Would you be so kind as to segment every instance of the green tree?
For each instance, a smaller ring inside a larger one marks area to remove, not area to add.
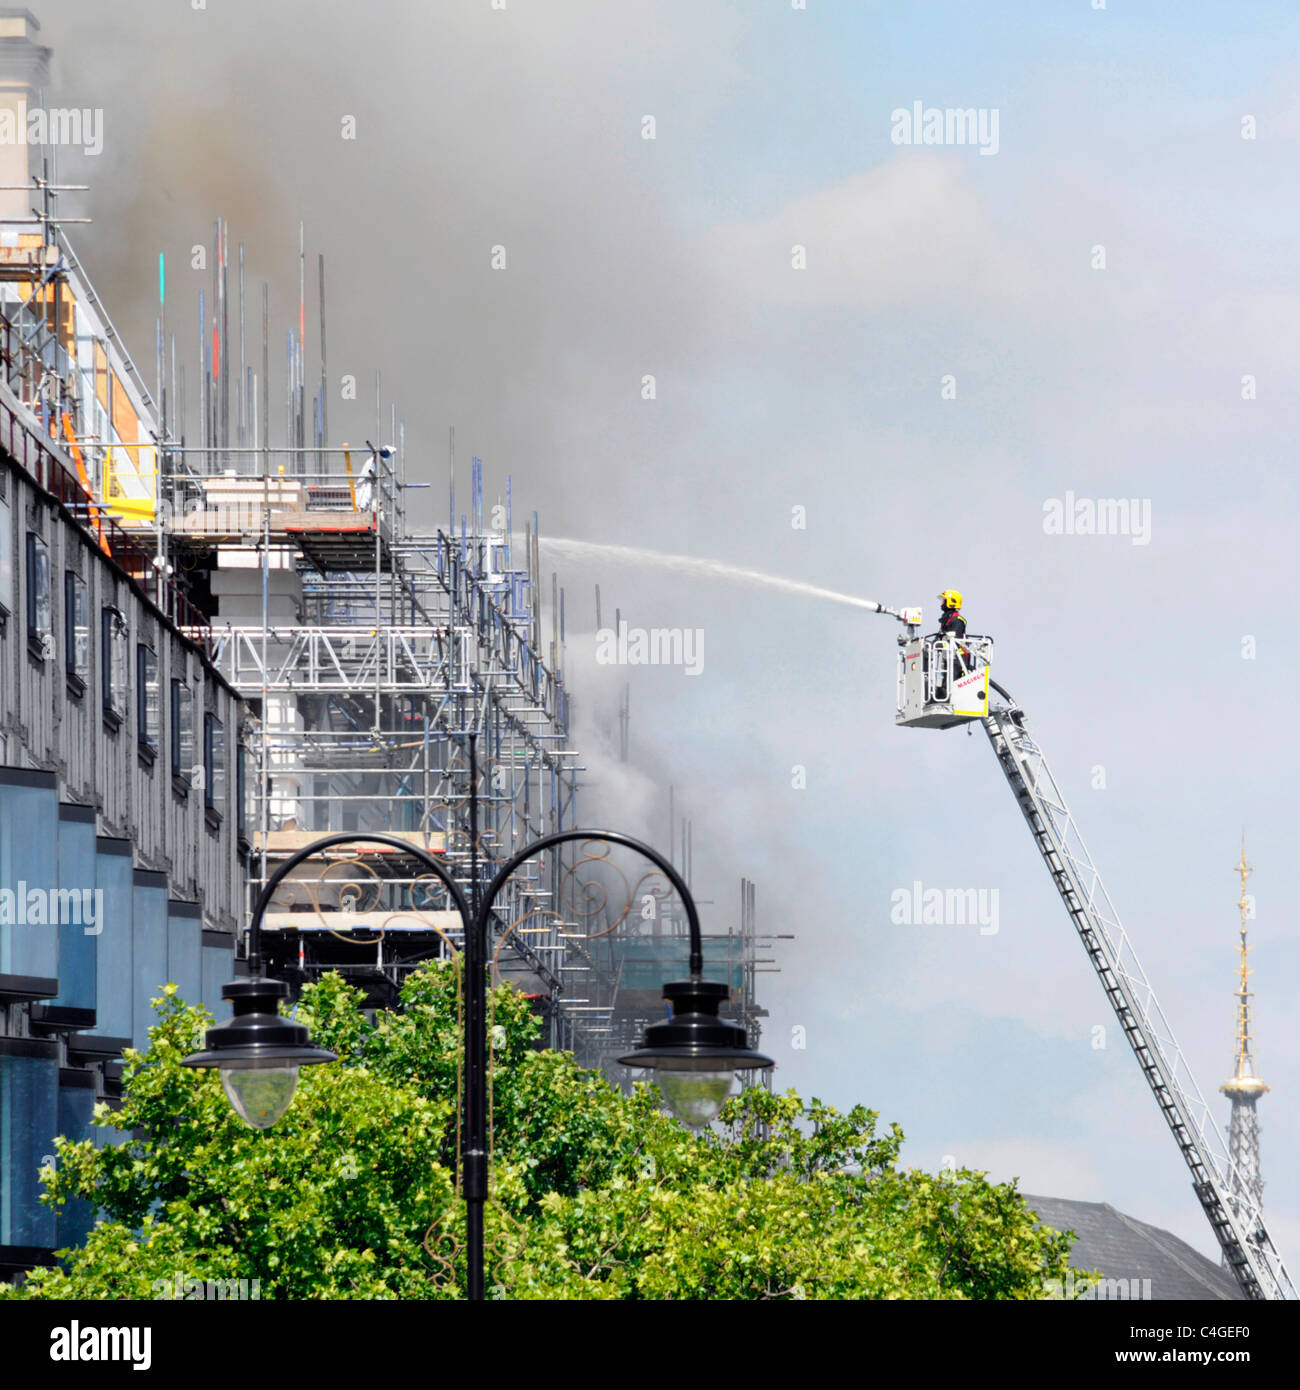
[[[489,1281],[495,1297],[551,1299],[942,1298],[1040,1299],[1067,1270],[1069,1237],[1040,1227],[1014,1188],[967,1170],[936,1176],[899,1166],[902,1132],[877,1133],[877,1114],[752,1089],[726,1103],[717,1128],[696,1136],[659,1111],[654,1089],[640,1085],[629,1098],[564,1053],[536,1050],[537,1023],[524,997],[504,986],[491,991],[493,1199],[488,1208]],[[166,1297],[181,1280],[256,1280],[261,1298],[455,1298],[464,1291],[463,1208],[456,1194],[460,1044],[459,966],[436,964],[411,974],[399,1010],[365,1018],[359,992],[334,975],[304,990],[297,1015],[340,1061],[304,1070],[289,1113],[267,1132],[247,1128],[228,1105],[215,1072],[181,1067],[212,1019],[165,988],[147,1053],[128,1052],[122,1109],[95,1115],[126,1137],[106,1145],[58,1140],[58,1165],[45,1173],[46,1202],[89,1199],[101,1214],[85,1245],[0,1297],[93,1299]]]

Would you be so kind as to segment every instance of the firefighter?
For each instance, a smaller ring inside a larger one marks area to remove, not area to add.
[[[971,669],[972,661],[970,650],[959,642],[967,632],[967,623],[961,612],[962,596],[958,591],[947,589],[938,594],[941,604],[939,630],[936,636],[940,639],[950,638],[957,639],[954,643],[953,669],[956,676],[964,675]],[[937,699],[945,701],[948,697],[947,683],[944,678],[946,669],[937,674],[935,694]]]
[[[941,602],[941,612],[939,622],[939,636],[965,637],[967,624],[961,612],[962,596],[960,592],[949,589],[941,592],[938,596]]]

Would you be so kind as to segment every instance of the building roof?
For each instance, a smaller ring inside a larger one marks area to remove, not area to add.
[[[1154,1300],[1240,1300],[1244,1296],[1233,1275],[1172,1234],[1127,1215],[1106,1204],[1024,1194],[1024,1200],[1044,1224],[1058,1230],[1072,1230],[1076,1237],[1071,1251],[1070,1266],[1080,1271],[1097,1270],[1109,1279],[1150,1281],[1148,1293],[1144,1283],[1129,1286]]]

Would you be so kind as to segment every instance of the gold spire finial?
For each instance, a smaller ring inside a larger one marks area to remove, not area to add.
[[[1219,1090],[1228,1095],[1258,1096],[1269,1089],[1256,1074],[1251,1049],[1250,993],[1248,982],[1251,971],[1248,966],[1248,953],[1247,930],[1250,907],[1250,900],[1247,894],[1247,880],[1253,869],[1246,861],[1245,836],[1243,831],[1239,863],[1234,866],[1240,877],[1241,890],[1238,904],[1240,915],[1240,955],[1238,988],[1235,994],[1237,1001],[1237,1044],[1235,1073],[1232,1079],[1222,1085]]]

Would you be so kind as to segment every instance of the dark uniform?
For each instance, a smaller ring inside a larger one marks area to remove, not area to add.
[[[953,664],[953,675],[958,678],[970,671],[972,664],[970,649],[960,644],[960,639],[966,635],[967,624],[959,608],[943,607],[940,614],[938,637],[955,639],[955,654]],[[945,683],[940,683],[936,689],[936,697],[941,700],[947,700],[949,693]]]
[[[967,629],[967,623],[959,609],[946,609],[942,612],[939,624],[939,635],[960,638],[965,636]]]

